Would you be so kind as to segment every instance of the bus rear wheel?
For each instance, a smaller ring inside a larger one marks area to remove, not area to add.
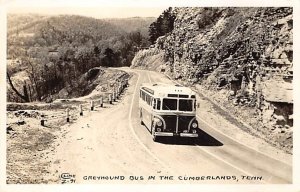
[[[141,125],[145,125],[142,119],[143,119],[142,116],[142,111],[140,111],[140,123]]]

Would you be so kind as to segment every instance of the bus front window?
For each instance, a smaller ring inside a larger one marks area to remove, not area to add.
[[[162,110],[177,110],[177,99],[163,99]]]
[[[193,100],[180,99],[179,102],[179,111],[193,111]]]

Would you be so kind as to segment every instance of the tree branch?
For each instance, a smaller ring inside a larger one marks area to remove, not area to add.
[[[28,95],[26,96],[23,95],[19,93],[19,92],[14,86],[11,80],[9,73],[7,73],[7,78],[12,89],[18,96],[26,102],[30,102],[29,101]],[[26,89],[26,87],[23,88]]]

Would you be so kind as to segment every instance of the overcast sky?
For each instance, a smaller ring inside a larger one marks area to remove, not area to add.
[[[224,1],[216,0],[0,0],[1,4],[6,5],[6,12],[49,14],[72,14],[88,16],[98,18],[119,18],[140,16],[141,17],[158,17],[166,8],[179,6],[180,7],[193,6],[191,7],[221,6],[270,6],[279,6],[288,5],[293,1],[291,0],[251,0],[228,0]]]
[[[97,18],[116,18],[137,17],[135,16],[144,17],[157,17],[168,7],[158,7],[154,8],[148,7],[150,8],[144,7],[104,7],[106,8],[100,7],[24,7],[15,7],[7,9],[8,13],[27,13],[48,14],[52,15],[63,14],[70,14],[87,16]]]

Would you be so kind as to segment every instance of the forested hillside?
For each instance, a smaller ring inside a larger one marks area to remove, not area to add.
[[[80,16],[68,15],[55,16],[25,15],[9,15],[7,25],[7,56],[8,62],[7,66],[8,86],[8,101],[28,102],[38,100],[45,100],[60,91],[63,87],[75,85],[80,76],[92,68],[101,66],[108,67],[112,67],[129,66],[135,53],[140,47],[148,45],[147,36],[143,36],[139,31],[126,32],[120,27],[103,20]]]
[[[102,19],[105,21],[116,26],[129,33],[130,32],[139,31],[143,36],[147,37],[149,32],[149,28],[150,24],[157,18],[151,17],[132,17],[130,18],[116,18]]]

